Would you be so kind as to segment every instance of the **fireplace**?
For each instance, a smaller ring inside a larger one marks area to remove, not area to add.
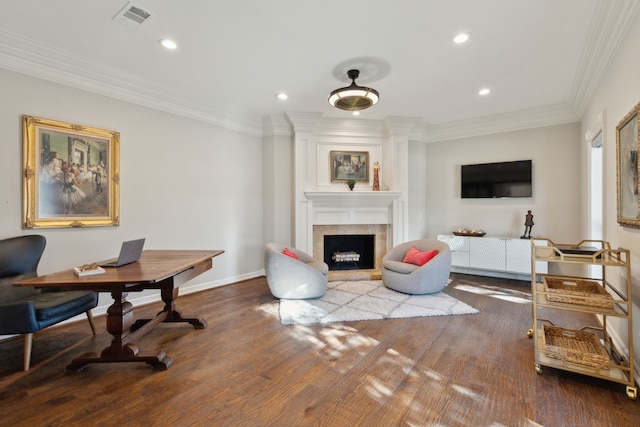
[[[371,234],[355,234],[351,235],[324,235],[324,262],[328,264],[330,270],[348,270],[371,269],[375,268],[375,235]]]
[[[359,264],[358,269],[350,269],[342,268],[330,269],[329,274],[330,280],[379,280],[382,256],[388,251],[387,238],[389,225],[385,224],[360,224],[358,225],[313,225],[313,254],[316,259],[324,260],[329,264],[326,260],[325,255],[325,236],[373,236],[373,243],[366,245],[372,250],[373,264],[371,267],[363,267]],[[358,252],[357,249],[342,248],[339,252]],[[341,259],[347,259],[353,254],[341,254]],[[350,267],[346,265],[348,261],[343,261],[346,268]],[[329,261],[333,255],[334,250],[329,257]]]

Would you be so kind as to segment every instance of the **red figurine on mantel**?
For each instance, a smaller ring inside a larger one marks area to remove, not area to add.
[[[373,168],[374,173],[373,184],[373,191],[380,191],[379,177],[379,173],[380,167],[378,162],[376,161]]]

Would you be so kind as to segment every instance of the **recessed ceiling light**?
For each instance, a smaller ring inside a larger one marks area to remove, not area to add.
[[[353,111],[352,114],[354,116],[359,116],[360,114],[360,112],[358,111]]]
[[[277,94],[277,98],[283,101],[288,99],[288,95],[285,93],[283,92],[281,92]]]
[[[459,44],[460,44],[464,43],[468,41],[470,37],[470,33],[463,32],[456,35],[453,39],[454,43]]]
[[[490,89],[486,88],[483,88],[478,91],[478,93],[479,95],[484,96],[488,95],[491,92]]]
[[[177,46],[176,42],[170,39],[162,39],[158,42],[165,48],[170,50],[174,50],[178,47]]]

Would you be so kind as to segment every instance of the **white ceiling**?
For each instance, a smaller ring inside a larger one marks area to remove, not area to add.
[[[397,116],[417,118],[430,140],[468,133],[578,121],[589,96],[640,6],[636,0],[317,0],[135,0],[130,3],[153,15],[137,30],[113,19],[127,4],[127,0],[1,0],[0,5],[0,67],[229,127],[259,134],[264,116],[283,116],[283,112],[317,112],[326,117],[351,117],[350,113],[331,108],[326,100],[331,90],[348,85],[347,69],[358,68],[362,71],[357,83],[375,88],[381,95],[379,104],[361,113],[361,119],[380,119]],[[471,32],[470,42],[456,46],[451,38],[460,31]],[[176,51],[166,51],[157,42],[167,36],[179,43]],[[482,98],[476,93],[483,87],[491,88],[491,95]],[[282,90],[290,95],[284,103],[274,96]]]

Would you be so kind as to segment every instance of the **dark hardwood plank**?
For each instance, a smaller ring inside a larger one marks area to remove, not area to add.
[[[640,425],[640,404],[625,397],[624,386],[548,368],[540,375],[534,371],[533,342],[525,336],[531,322],[529,283],[455,274],[445,291],[480,310],[480,314],[316,325],[281,325],[277,316],[277,302],[270,294],[263,277],[177,298],[177,309],[202,316],[208,321],[208,328],[195,331],[190,325],[162,324],[142,338],[138,343],[148,351],[165,350],[175,361],[167,371],[156,372],[145,364],[94,365],[79,373],[65,373],[64,366],[81,353],[100,350],[111,341],[102,317],[95,318],[100,333],[94,338],[86,321],[52,328],[35,335],[31,371],[22,372],[22,339],[0,342],[0,409],[4,409],[1,425],[104,425],[114,425],[343,426],[433,425],[452,426],[635,426]],[[558,312],[554,320],[578,326],[587,320],[580,315]],[[135,308],[136,317],[153,316],[163,305],[159,303]]]

